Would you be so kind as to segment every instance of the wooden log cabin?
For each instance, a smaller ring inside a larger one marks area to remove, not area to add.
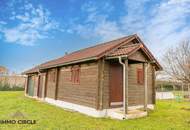
[[[155,102],[155,72],[162,69],[161,65],[157,61],[139,37],[135,34],[101,44],[100,44],[68,54],[60,58],[43,63],[25,72],[27,79],[25,92],[27,96],[34,97],[38,99],[41,99],[49,103],[65,108],[80,112],[95,117],[110,117],[122,119],[134,118],[130,115],[130,111],[140,109],[144,111],[138,115],[147,115],[147,108],[154,108]]]

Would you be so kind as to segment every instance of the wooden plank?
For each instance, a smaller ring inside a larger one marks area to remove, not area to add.
[[[97,89],[98,89],[99,85],[98,87],[98,62],[94,63],[88,64],[81,64],[80,83],[81,84],[76,84],[71,82],[70,79],[71,78],[70,67],[64,67],[60,68],[59,76],[60,75],[58,83],[58,94],[57,99],[59,100],[68,101],[72,102],[74,99],[77,103],[78,104],[88,106],[92,106],[97,109],[97,108],[99,105],[98,98],[99,98]],[[95,64],[96,66],[93,65]],[[92,65],[94,66],[91,66]]]
[[[147,58],[148,59],[146,55],[141,51],[136,51],[136,52],[128,57],[129,60],[139,61],[142,62],[146,62]]]

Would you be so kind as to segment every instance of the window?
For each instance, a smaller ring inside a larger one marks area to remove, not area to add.
[[[56,74],[54,70],[52,77],[54,83],[56,79],[56,75],[55,77]]]
[[[143,83],[144,85],[144,76],[143,69],[139,69],[138,67],[137,72],[137,83],[142,85]]]
[[[74,83],[80,83],[80,67],[78,66],[74,66],[76,67],[72,67],[71,70],[71,82]]]
[[[55,73],[55,71],[51,71],[49,74],[49,80],[53,82],[55,82],[56,78]]]

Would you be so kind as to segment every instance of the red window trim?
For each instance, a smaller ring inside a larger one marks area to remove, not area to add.
[[[139,68],[137,68],[137,83],[141,85],[145,84],[144,83],[144,74],[143,69]]]
[[[79,84],[80,82],[80,67],[79,66],[75,66],[71,68],[71,82],[75,84]]]
[[[55,82],[56,78],[56,74],[54,70],[53,75],[52,79],[53,77],[53,82]]]
[[[51,82],[55,83],[56,81],[56,75],[55,71],[52,71],[48,73],[48,78]]]

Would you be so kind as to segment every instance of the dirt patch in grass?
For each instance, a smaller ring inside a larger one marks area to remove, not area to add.
[[[190,108],[182,107],[181,109],[186,111],[190,111]]]

